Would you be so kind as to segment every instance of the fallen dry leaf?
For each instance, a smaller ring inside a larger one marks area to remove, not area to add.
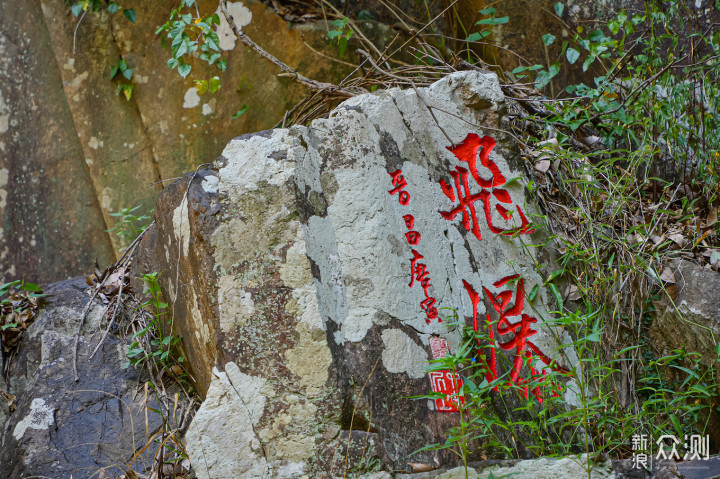
[[[705,222],[705,227],[709,227],[714,225],[718,220],[718,208],[716,207],[712,207],[712,206],[709,208],[709,212]]]
[[[412,469],[414,473],[428,472],[437,469],[437,466],[432,466],[427,464],[419,463],[408,463]]]
[[[662,272],[660,276],[660,279],[664,282],[669,283],[673,283],[673,284],[677,282],[674,273],[670,267],[665,267]]]
[[[537,146],[541,148],[548,147],[555,148],[558,146],[558,142],[557,138],[550,138],[552,139],[545,140],[537,143]]]
[[[572,301],[576,301],[580,299],[581,297],[580,291],[579,288],[575,285],[568,285],[565,292],[566,300]]]
[[[552,162],[548,159],[544,159],[535,163],[535,169],[543,173],[546,173],[550,167],[551,163]]]
[[[683,248],[688,242],[687,238],[683,235],[679,233],[668,233],[666,236],[667,238],[676,243],[679,247]]]

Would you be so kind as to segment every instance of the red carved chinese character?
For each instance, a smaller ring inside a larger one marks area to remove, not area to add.
[[[406,238],[409,244],[414,246],[418,245],[419,241],[421,237],[420,233],[416,231],[411,231],[405,234]]]
[[[489,136],[485,136],[481,138],[476,134],[470,133],[463,142],[455,146],[447,147],[460,161],[468,163],[468,167],[475,181],[483,188],[490,188],[504,185],[506,180],[500,171],[496,163],[489,159],[489,155],[496,145],[495,140]],[[482,146],[482,150],[479,155],[482,165],[490,170],[492,174],[492,179],[486,180],[478,174],[476,163],[478,156],[478,151]]]
[[[426,299],[421,302],[421,307],[425,312],[428,319],[425,321],[429,324],[432,319],[438,319],[438,312],[434,305],[436,303],[436,299],[432,297],[428,296],[427,289],[425,291]],[[442,319],[439,319],[438,322],[442,323]]]
[[[510,375],[511,382],[521,387],[528,382],[519,376],[524,362],[526,360],[533,378],[540,377],[540,372],[532,366],[533,352],[544,363],[557,372],[568,373],[566,369],[553,364],[550,358],[527,338],[538,333],[531,327],[538,319],[523,313],[525,297],[524,281],[518,274],[505,277],[493,284],[494,288],[499,288],[512,281],[517,280],[517,287],[514,304],[510,304],[514,293],[510,290],[503,291],[495,295],[483,287],[484,293],[494,308],[500,315],[497,325],[497,332],[499,336],[512,335],[509,339],[498,344],[504,350],[515,350],[513,365]],[[478,294],[468,282],[462,281],[471,300],[473,311],[473,328],[477,332],[477,309],[480,298]],[[492,381],[497,379],[496,351],[490,347],[490,357],[487,364],[486,380]],[[490,342],[494,342],[495,337],[491,319],[487,313],[487,324]],[[535,386],[532,392],[537,398],[542,404],[542,398],[539,387]],[[519,316],[521,320],[514,322],[508,320]],[[526,385],[524,391],[527,399],[528,388]],[[542,376],[546,376],[547,372],[543,371]]]
[[[445,394],[445,398],[435,400],[437,410],[441,412],[458,412],[457,404],[461,402],[464,403],[464,398],[458,395],[463,386],[463,382],[459,375],[450,371],[431,371],[429,375],[431,383],[431,388],[433,392],[437,392]]]
[[[403,175],[402,176],[402,171],[398,169],[399,170],[389,173],[392,178],[392,184],[396,187],[387,192],[393,195],[398,192],[398,200],[401,205],[406,206],[408,205],[410,200],[410,196],[408,192],[404,191],[404,189],[407,185],[407,183]]]
[[[432,319],[437,319],[439,315],[437,310],[434,306],[436,300],[430,296],[429,289],[431,285],[429,272],[426,265],[423,263],[418,263],[418,260],[425,258],[420,253],[413,249],[411,250],[413,257],[411,260],[410,280],[409,287],[413,287],[417,279],[424,291],[425,297],[426,299],[420,304],[427,317],[426,322],[429,324]]]
[[[412,230],[414,226],[414,219],[413,215],[409,214],[403,216],[406,226],[408,230]]]
[[[429,339],[430,347],[432,355],[434,359],[440,359],[445,357],[449,352],[449,345],[446,339],[435,335],[431,335]]]
[[[458,201],[458,205],[449,211],[441,212],[442,217],[450,221],[454,220],[458,213],[462,213],[462,224],[465,229],[472,232],[478,240],[482,240],[474,202],[481,201],[486,221],[492,233],[506,235],[533,233],[532,229],[520,206],[516,206],[521,222],[521,226],[513,229],[503,229],[494,225],[492,221],[491,202],[493,198],[499,202],[495,207],[496,211],[508,222],[512,217],[512,213],[500,203],[511,204],[512,200],[510,195],[506,190],[498,188],[506,182],[496,163],[489,159],[490,151],[495,147],[496,143],[491,137],[487,136],[480,138],[475,133],[470,133],[463,142],[453,147],[447,147],[460,161],[468,163],[469,172],[465,168],[458,166],[450,174],[453,179],[454,189],[445,180],[440,180],[441,189],[452,202]],[[491,171],[492,178],[487,180],[480,176],[477,169],[477,159],[479,155],[482,165]],[[470,193],[469,180],[470,174],[481,189],[479,193],[474,194]],[[477,153],[482,146],[482,152]]]

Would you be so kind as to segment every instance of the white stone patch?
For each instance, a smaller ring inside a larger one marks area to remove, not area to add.
[[[95,150],[104,146],[104,141],[99,139],[94,136],[92,136],[89,141],[88,144],[89,147]]]
[[[210,333],[208,324],[203,319],[198,305],[196,296],[192,288],[189,288],[189,292],[191,299],[191,314],[193,321],[193,328],[196,332],[196,338],[202,343],[210,343]],[[199,338],[197,333],[200,333]]]
[[[280,266],[280,278],[286,286],[292,289],[293,302],[285,307],[290,310],[291,304],[294,309],[293,315],[299,318],[300,322],[306,324],[311,328],[324,329],[324,325],[319,311],[315,287],[310,268],[310,263],[306,254],[306,245],[302,228],[298,228],[296,239],[292,246],[287,250],[285,263]]]
[[[222,275],[218,281],[218,306],[220,315],[219,320],[220,328],[226,333],[232,333],[236,328],[245,326],[255,313],[255,306],[251,293],[244,290],[240,281],[232,275]]]
[[[74,73],[75,71],[74,62],[75,64],[75,59],[73,58],[69,58],[67,62],[63,65],[63,69],[70,71]]]
[[[112,212],[111,205],[112,207],[112,200],[111,196],[113,191],[109,187],[105,187],[101,193],[101,205],[102,209],[108,212]]]
[[[0,171],[0,208],[6,208],[7,191],[4,186],[7,186],[9,179],[9,170],[6,168],[2,168]]]
[[[195,87],[190,87],[186,92],[184,96],[183,108],[188,109],[197,107],[200,104],[201,100],[197,90]]]
[[[48,429],[54,422],[54,410],[45,404],[45,400],[41,398],[34,398],[31,405],[29,414],[16,424],[13,433],[13,435],[16,440],[20,440],[24,435],[28,428],[41,430],[44,429]]]
[[[210,115],[213,111],[213,109],[210,104],[206,104],[203,104],[202,109],[202,111],[201,109],[203,115],[206,116]]]
[[[228,161],[227,165],[218,172],[221,183],[226,184],[232,189],[257,190],[259,181],[265,181],[269,184],[275,186],[283,185],[293,175],[295,163],[286,159],[277,159],[272,157],[281,152],[287,152],[288,157],[294,157],[296,149],[302,150],[297,139],[289,136],[285,130],[273,130],[270,139],[257,135],[241,140],[233,140],[227,145],[222,154]]]
[[[203,178],[202,183],[202,188],[208,193],[217,193],[218,189],[219,177],[212,175],[208,175]]]
[[[186,257],[189,252],[190,226],[187,198],[184,194],[180,205],[174,209],[173,216],[173,227],[177,241],[182,244],[182,252]]]
[[[428,364],[427,353],[422,347],[418,345],[406,334],[402,330],[396,329],[385,329],[382,334],[382,339],[385,347],[382,353],[382,360],[383,364],[388,371],[392,373],[406,373],[412,378],[421,378],[425,375],[425,371]]]
[[[0,134],[6,133],[9,128],[9,107],[5,102],[2,95],[2,91],[0,89]]]
[[[208,479],[238,477],[253,478],[269,477],[269,472],[260,441],[253,429],[265,410],[266,397],[262,392],[267,379],[245,375],[234,362],[225,364],[225,373],[213,368],[213,377],[205,400],[196,414],[186,435],[186,449],[199,479]]]
[[[85,71],[76,77],[71,81],[69,86],[73,88],[77,88],[81,86],[83,82],[87,79],[89,75],[89,71]]]
[[[220,24],[216,28],[220,43],[220,49],[226,51],[234,49],[237,39],[219,6],[216,12],[220,19]],[[227,7],[228,11],[232,17],[235,24],[241,30],[251,22],[252,18],[252,12],[241,2],[228,2]]]

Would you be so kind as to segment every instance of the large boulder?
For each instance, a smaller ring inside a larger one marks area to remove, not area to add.
[[[274,477],[322,477],[374,469],[403,469],[407,460],[452,465],[456,460],[449,451],[414,452],[424,446],[444,441],[447,430],[458,422],[456,404],[448,397],[434,401],[407,399],[434,391],[453,394],[451,372],[426,373],[429,359],[457,351],[462,336],[451,315],[485,330],[487,318],[510,322],[517,335],[497,336],[517,374],[516,383],[547,368],[552,356],[567,367],[566,357],[556,354],[561,340],[542,324],[543,314],[553,308],[543,287],[531,302],[524,294],[543,282],[534,265],[538,254],[530,218],[534,208],[524,195],[522,164],[506,124],[504,98],[495,74],[459,71],[424,89],[382,91],[345,100],[329,117],[311,124],[241,136],[230,142],[212,168],[189,174],[162,192],[155,209],[156,225],[143,240],[137,264],[141,271],[161,271],[160,282],[173,311],[173,326],[180,335],[204,401],[187,435],[187,448],[199,477],[261,477],[271,471]]]
[[[80,324],[82,313],[90,298],[83,277],[50,285],[45,291],[50,294],[33,324],[29,326],[15,356],[4,360],[10,361],[6,389],[17,409],[12,412],[7,401],[0,401],[0,477],[11,479],[31,477],[65,478],[118,477],[130,468],[142,472],[151,470],[156,447],[149,447],[143,451],[148,437],[154,435],[163,425],[162,417],[145,408],[159,409],[153,394],[148,398],[143,392],[138,370],[122,367],[126,361],[127,341],[109,334],[95,356],[89,357],[100,339],[98,332],[106,308],[98,302],[90,308],[81,331],[77,358],[78,382],[74,381],[73,364],[75,336]]]

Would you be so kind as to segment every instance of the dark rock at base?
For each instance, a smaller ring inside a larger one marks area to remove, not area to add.
[[[0,477],[7,479],[26,477],[68,478],[117,477],[129,468],[131,457],[146,444],[146,433],[151,435],[162,425],[161,416],[148,412],[148,432],[145,417],[145,395],[140,389],[139,372],[131,367],[123,370],[127,348],[125,340],[108,335],[98,353],[90,360],[89,356],[99,341],[104,307],[99,303],[91,308],[82,330],[78,350],[77,365],[80,382],[74,382],[73,367],[74,334],[77,330],[82,312],[89,298],[83,278],[76,278],[50,285],[45,289],[50,295],[35,321],[28,329],[10,368],[8,392],[16,396],[17,410],[10,415],[5,404],[0,412],[1,438],[0,459]],[[137,457],[133,469],[139,472],[151,464],[154,447]],[[155,400],[148,400],[148,406],[156,408]]]

